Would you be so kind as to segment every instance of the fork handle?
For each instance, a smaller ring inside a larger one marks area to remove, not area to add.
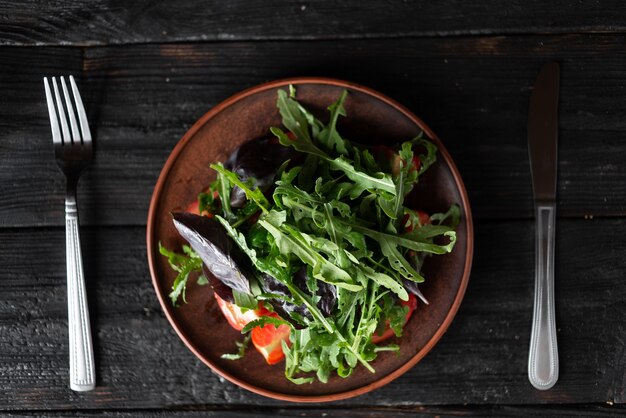
[[[559,371],[559,363],[556,332],[554,291],[555,219],[555,203],[538,204],[536,208],[536,245],[535,288],[534,311],[529,354],[528,373],[530,382],[536,389],[543,390],[551,389],[558,379]]]
[[[87,301],[78,224],[78,219],[76,199],[74,193],[68,193],[65,204],[66,220],[66,253],[67,275],[68,310],[69,346],[70,370],[70,388],[75,391],[89,391],[95,389],[95,374],[93,350]]]

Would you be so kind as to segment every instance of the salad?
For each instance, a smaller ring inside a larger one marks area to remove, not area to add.
[[[405,206],[405,198],[412,191],[422,175],[436,160],[437,148],[421,134],[394,147],[361,145],[344,138],[338,130],[339,117],[347,117],[344,105],[348,92],[344,91],[328,108],[328,122],[322,122],[297,101],[295,89],[278,90],[277,105],[284,126],[271,128],[268,137],[249,141],[236,150],[225,163],[210,164],[217,177],[186,211],[172,214],[174,225],[188,244],[178,253],[159,245],[161,251],[177,274],[170,295],[173,305],[184,302],[187,283],[196,271],[198,284],[209,284],[228,323],[244,335],[235,353],[224,353],[223,358],[237,360],[245,356],[250,341],[270,365],[284,361],[285,377],[294,383],[327,382],[333,372],[345,379],[359,366],[375,373],[373,362],[380,352],[401,349],[389,338],[402,336],[403,328],[414,312],[419,301],[428,304],[418,285],[426,280],[420,268],[428,256],[452,252],[460,216],[460,209],[454,204],[444,212],[431,214]]]

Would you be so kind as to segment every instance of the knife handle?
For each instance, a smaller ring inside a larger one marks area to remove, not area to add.
[[[530,382],[536,389],[543,390],[551,389],[558,379],[559,366],[556,330],[554,294],[554,264],[555,242],[555,204],[536,204],[536,242],[535,291],[533,320],[530,345],[528,368],[528,374]]]

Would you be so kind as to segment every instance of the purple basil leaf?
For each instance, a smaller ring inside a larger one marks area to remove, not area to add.
[[[273,298],[266,301],[271,304],[275,311],[282,318],[290,322],[297,329],[303,329],[304,326],[293,319],[290,314],[292,313],[296,313],[303,317],[307,317],[308,319],[312,319],[312,316],[308,310],[304,305],[296,305],[281,299]],[[264,274],[262,277],[262,283],[265,292],[288,297],[292,297],[287,287],[282,283],[270,275]]]
[[[429,304],[428,300],[427,300],[423,294],[419,289],[417,283],[413,281],[405,279],[403,279],[403,285],[404,287],[408,292],[413,294],[423,301],[425,304]]]
[[[234,297],[231,288],[226,285],[212,274],[205,264],[203,264],[202,268],[204,276],[208,279],[210,285],[215,293],[222,299],[226,301],[231,303],[235,303]]]
[[[321,297],[317,304],[318,307],[322,312],[325,317],[329,317],[334,309],[336,302],[336,286],[317,280],[317,288],[316,295]],[[306,284],[308,276],[308,270],[306,266],[303,266],[294,276],[293,281],[296,286],[305,293],[310,293]]]
[[[247,181],[250,177],[255,180],[252,189],[258,188],[264,191],[272,185],[277,171],[282,164],[287,160],[294,158],[298,154],[290,147],[286,147],[277,143],[271,142],[267,139],[259,139],[246,142],[233,152],[227,161],[224,165],[225,168],[237,174],[242,181]],[[231,207],[236,208],[242,208],[247,199],[244,192],[239,187],[235,186],[231,192]]]
[[[325,282],[319,281],[317,295],[321,297],[317,305],[325,317],[329,317],[331,315],[336,303],[336,287],[333,285]]]
[[[184,212],[172,213],[174,224],[182,237],[188,241],[190,245],[202,260],[204,264],[214,277],[230,288],[243,293],[250,293],[250,280],[253,276],[250,271],[249,262],[238,246],[233,242],[219,222],[207,217]]]

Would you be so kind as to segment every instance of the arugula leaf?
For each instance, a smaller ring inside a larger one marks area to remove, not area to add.
[[[399,337],[402,336],[402,332],[406,321],[406,317],[409,309],[408,306],[404,306],[396,303],[390,295],[387,294],[382,297],[382,304],[381,319],[382,323],[388,322],[390,327],[394,332],[395,336]]]
[[[421,146],[425,149],[426,153],[419,154],[420,162],[420,168],[417,175],[420,175],[427,170],[430,166],[436,162],[436,157],[437,147],[431,142],[422,137],[421,133],[420,135],[412,140],[413,144],[416,145]]]
[[[437,213],[430,216],[431,222],[436,224],[441,225],[449,219],[450,221],[451,228],[456,228],[460,221],[460,209],[458,205],[454,204],[453,203],[447,212],[443,213]]]
[[[167,257],[170,265],[172,269],[178,272],[178,274],[173,283],[172,290],[169,295],[173,305],[177,307],[177,301],[181,295],[184,302],[187,304],[185,292],[189,275],[193,272],[200,272],[202,269],[202,261],[188,245],[184,245],[183,248],[184,254],[175,253],[162,246],[159,241],[159,253]],[[206,279],[203,275],[197,280],[202,284],[206,283]],[[205,280],[200,280],[201,277]]]
[[[254,328],[259,327],[263,327],[269,324],[274,326],[278,328],[279,326],[283,325],[287,325],[291,327],[291,324],[285,320],[269,316],[262,316],[250,322],[243,327],[241,331],[242,334],[245,334],[249,332]]]
[[[414,269],[402,254],[398,251],[397,246],[390,242],[385,240],[379,242],[380,244],[383,255],[387,258],[392,268],[398,271],[401,275],[410,280],[418,282],[423,282],[424,278]],[[408,298],[407,294],[406,298]]]
[[[253,183],[253,179],[249,178],[245,184],[236,174],[225,168],[220,162],[216,164],[211,164],[210,167],[216,171],[230,182],[243,190],[248,199],[254,201],[263,212],[268,212],[269,208],[269,203],[260,189],[251,189],[251,184]]]
[[[305,141],[310,142],[309,125],[309,121],[307,118],[307,114],[303,113],[301,108],[297,102],[292,97],[288,97],[287,93],[283,90],[278,90],[277,106],[281,115],[284,126],[296,135],[298,142]]]
[[[231,191],[232,187],[230,182],[223,172],[218,171],[217,178],[219,186],[218,192],[220,199],[224,216],[228,219],[233,217],[233,215],[230,202],[231,198]]]
[[[405,301],[408,300],[408,294],[407,292],[399,281],[384,273],[377,272],[372,268],[368,266],[362,265],[359,270],[361,274],[365,275],[365,277],[386,288],[389,289],[397,295],[400,299]]]
[[[308,131],[306,136],[299,136],[296,131],[289,129],[298,136],[296,140],[291,140],[283,130],[276,127],[270,128],[270,132],[276,136],[281,144],[285,146],[290,146],[298,151],[318,157],[325,160],[329,160],[329,156],[316,146],[313,143],[308,135]],[[301,128],[296,130],[300,132]]]
[[[448,244],[440,245],[417,241],[410,239],[410,235],[406,235],[408,238],[396,236],[373,230],[356,224],[352,224],[352,229],[361,232],[365,235],[376,240],[382,245],[383,242],[392,243],[399,246],[416,251],[438,254],[443,254],[451,252],[456,241],[456,235],[455,231],[450,230],[443,233],[442,235],[448,237],[450,241]]]
[[[295,233],[293,229],[288,233],[271,224],[268,220],[260,219],[257,223],[265,228],[274,238],[281,251],[282,254],[294,254],[303,262],[313,267],[314,277],[327,283],[350,290],[357,291],[363,288],[359,285],[350,283],[352,279],[349,273],[329,262],[310,246],[302,236]]]
[[[222,354],[221,357],[222,359],[231,360],[236,360],[240,359],[244,357],[250,342],[251,338],[251,334],[247,334],[241,342],[237,341],[235,343],[239,350],[235,353]]]
[[[373,176],[361,171],[357,171],[349,160],[347,160],[343,155],[334,159],[329,160],[329,164],[332,169],[342,171],[351,180],[357,185],[365,190],[369,189],[385,191],[395,196],[396,190],[395,185],[390,175],[385,173],[380,172]]]
[[[334,252],[336,261],[341,268],[346,268],[350,266],[351,262],[348,258],[348,254],[341,246],[339,235],[343,232],[338,224],[334,223],[333,206],[331,203],[324,203],[324,211],[326,218],[325,227],[335,247]],[[359,263],[357,259],[355,263]]]
[[[330,120],[328,124],[319,134],[319,141],[325,145],[327,149],[336,151],[338,153],[345,156],[349,154],[349,149],[351,148],[347,142],[341,137],[336,128],[338,117],[347,115],[344,106],[343,106],[348,93],[345,89],[338,100],[327,108],[331,112],[330,116]]]
[[[247,310],[253,310],[258,307],[258,303],[253,295],[238,291],[234,289],[232,291],[235,303],[238,307],[243,308]]]

